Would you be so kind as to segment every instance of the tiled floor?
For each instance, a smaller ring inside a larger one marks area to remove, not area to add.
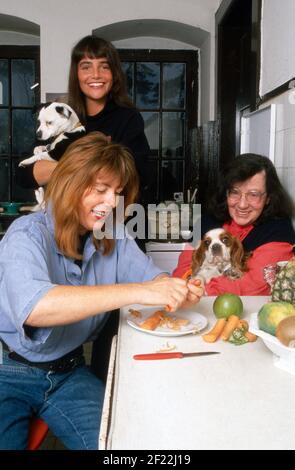
[[[53,433],[49,430],[49,431],[45,439],[42,444],[39,448],[39,450],[65,450],[66,448],[59,439],[55,437]],[[86,343],[88,344],[84,344],[84,356],[87,364],[89,365],[91,360],[92,347],[92,343]]]

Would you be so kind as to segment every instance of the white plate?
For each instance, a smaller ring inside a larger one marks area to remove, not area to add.
[[[140,327],[140,323],[141,323],[155,312],[161,308],[150,307],[145,308],[135,309],[140,311],[142,315],[140,318],[137,318],[128,313],[127,319],[127,323],[132,327],[137,330],[151,335],[171,337],[176,336],[180,336],[197,333],[204,329],[207,325],[208,321],[206,317],[194,311],[186,310],[179,310],[174,313],[166,313],[169,315],[176,318],[181,318],[189,320],[188,324],[184,326],[181,326],[179,330],[174,330],[170,328],[164,327],[158,327],[154,330],[147,330]]]

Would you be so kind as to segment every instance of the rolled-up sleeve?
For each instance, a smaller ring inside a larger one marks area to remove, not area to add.
[[[46,256],[46,248],[27,232],[16,231],[6,237],[1,243],[0,262],[0,313],[2,317],[1,323],[8,326],[13,327],[20,333],[23,340],[35,341],[40,343],[44,343],[52,331],[52,328],[35,328],[29,338],[26,338],[26,332],[24,326],[26,320],[40,299],[55,286],[50,279]]]

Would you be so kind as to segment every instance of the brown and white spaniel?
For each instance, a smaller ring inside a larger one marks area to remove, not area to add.
[[[192,259],[192,277],[200,278],[203,282],[207,283],[214,277],[224,275],[232,279],[237,279],[241,277],[243,273],[247,271],[246,262],[250,255],[245,253],[241,242],[228,232],[221,228],[217,228],[209,231],[205,234],[198,247],[194,251]]]

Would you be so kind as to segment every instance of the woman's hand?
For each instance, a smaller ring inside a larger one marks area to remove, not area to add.
[[[145,282],[141,284],[140,295],[140,299],[138,299],[138,303],[149,305],[164,305],[168,307],[170,311],[176,311],[186,300],[189,293],[187,282],[179,278],[173,278],[166,276],[159,276],[152,281]]]
[[[204,285],[201,279],[191,279],[187,282],[188,292],[188,293],[186,298],[184,302],[181,306],[183,308],[187,308],[198,303],[203,295],[205,290]]]

